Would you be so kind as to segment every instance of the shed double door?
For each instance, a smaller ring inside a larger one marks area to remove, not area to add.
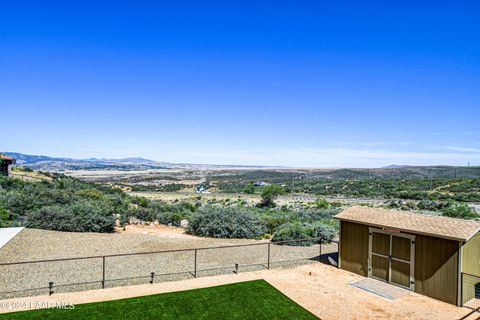
[[[387,231],[370,227],[369,232],[369,250],[368,273],[369,277],[384,281],[407,289],[414,290],[414,268],[415,236],[401,233]]]

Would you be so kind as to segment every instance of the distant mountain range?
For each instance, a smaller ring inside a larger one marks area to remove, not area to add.
[[[85,159],[78,159],[54,157],[39,155],[30,155],[12,152],[0,152],[1,153],[16,158],[18,166],[29,168],[36,170],[54,172],[63,172],[79,170],[121,170],[125,171],[157,169],[240,169],[244,170],[273,169],[276,171],[285,171],[287,175],[294,171],[303,172],[307,172],[311,178],[325,179],[356,179],[388,177],[393,178],[423,178],[427,177],[442,178],[453,178],[457,177],[480,178],[480,167],[433,166],[418,166],[398,165],[394,164],[381,168],[357,168],[317,168],[298,168],[278,167],[201,164],[176,163],[162,162],[136,157],[120,159],[93,158]],[[268,175],[269,173],[265,171],[264,174]]]
[[[50,171],[86,170],[92,169],[110,169],[127,170],[138,169],[168,168],[172,166],[167,163],[162,163],[151,160],[140,158],[110,159],[99,159],[95,158],[85,159],[79,159],[52,157],[40,155],[29,155],[20,153],[8,152],[4,152],[2,153],[17,159],[17,165],[20,166],[37,170]]]
[[[178,163],[160,162],[139,157],[135,157],[119,159],[94,158],[84,159],[78,159],[54,157],[39,155],[30,155],[12,152],[0,152],[0,153],[17,159],[17,166],[34,169],[35,170],[61,172],[75,170],[98,170],[102,169],[109,170],[137,170],[160,169],[187,168],[223,168],[228,167],[267,168],[260,166],[229,166],[219,165],[197,164],[188,164]]]
[[[382,167],[385,168],[393,169],[408,168],[412,166],[407,165],[399,165],[393,164],[388,166]]]

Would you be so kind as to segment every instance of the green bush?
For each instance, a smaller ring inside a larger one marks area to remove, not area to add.
[[[276,205],[274,201],[275,198],[279,195],[281,195],[285,193],[284,189],[280,186],[275,184],[273,184],[264,187],[261,194],[262,199],[260,203],[259,202],[259,207],[275,207]]]
[[[69,208],[67,208],[58,205],[43,207],[35,211],[29,215],[27,223],[27,227],[61,231],[77,231],[77,229],[81,227],[75,225],[75,218]]]
[[[331,226],[326,224],[320,223],[315,223],[313,224],[314,232],[314,237],[319,238],[321,243],[329,243],[334,239],[337,234],[337,231]]]
[[[331,242],[336,234],[336,230],[332,227],[328,225],[324,224],[320,222],[312,223],[305,223],[296,222],[292,223],[287,223],[279,227],[277,231],[274,234],[272,240],[274,242],[296,240],[306,239],[313,238],[320,238],[320,242],[325,243]],[[301,241],[289,243],[287,244],[291,245],[304,246],[313,244],[317,242],[313,240],[311,241]]]
[[[141,207],[148,207],[149,203],[148,199],[147,199],[143,197],[134,196],[131,200],[133,204],[135,204]]]
[[[180,226],[180,224],[181,220],[185,219],[189,220],[189,218],[191,214],[186,211],[181,211],[177,212],[173,211],[164,211],[166,212],[162,212],[157,215],[159,223],[164,224],[171,224],[175,226]]]
[[[77,193],[77,195],[82,196],[80,197],[88,198],[96,200],[100,200],[105,198],[105,196],[100,190],[92,189],[85,189],[87,190],[82,190]]]
[[[130,217],[134,217],[143,221],[147,221],[152,222],[157,218],[157,214],[156,211],[151,208],[148,208],[139,206],[139,207],[129,210],[129,215]]]
[[[155,218],[162,224],[171,224],[176,226],[180,226],[181,220],[185,219],[190,220],[192,215],[202,204],[198,202],[195,204],[186,202],[182,202],[173,204],[167,204],[159,202],[150,202],[149,207],[151,210],[155,212]],[[152,219],[148,221],[154,221],[153,217]]]
[[[247,238],[251,239],[260,237],[264,233],[264,229],[257,215],[253,214],[251,210],[244,208],[229,207],[225,208],[210,206],[200,208],[190,221],[188,231],[194,235],[206,237],[225,238]]]
[[[447,209],[452,205],[451,203],[447,201],[442,201],[434,200],[430,201],[428,200],[424,200],[417,203],[416,207],[421,210],[436,211],[442,211]]]
[[[34,172],[34,170],[30,168],[20,167],[17,166],[13,168],[14,171],[19,172],[25,172],[29,173],[30,172]]]
[[[261,216],[261,220],[263,225],[265,226],[266,232],[273,234],[280,226],[286,223],[298,220],[298,216],[295,212],[284,210],[265,210]]]
[[[455,205],[451,206],[443,211],[442,214],[444,216],[457,218],[468,219],[476,219],[480,218],[480,216],[474,209],[467,205],[463,204],[461,205]]]
[[[98,207],[94,205],[86,203],[78,203],[68,206],[64,206],[56,205],[43,207],[31,213],[28,217],[27,226],[31,228],[36,228],[63,231],[88,232],[113,232],[115,227],[115,218],[112,212],[105,207]]]
[[[296,240],[312,238],[314,237],[313,233],[313,229],[310,224],[306,223],[292,222],[281,225],[274,234],[271,240],[275,242],[282,241]]]
[[[326,200],[322,198],[320,198],[315,201],[315,207],[319,209],[326,209],[330,207],[330,203]]]
[[[250,183],[247,184],[243,190],[244,193],[249,194],[254,194],[255,192],[255,188],[254,184],[250,182]]]
[[[0,177],[0,206],[8,211],[9,215],[8,224],[63,231],[100,232],[110,232],[114,230],[115,222],[115,214],[119,214],[122,222],[126,222],[126,217],[131,216],[134,209],[132,203],[136,202],[140,208],[149,207],[150,201],[144,198],[132,198],[120,190],[91,183],[83,182],[73,178],[58,174],[50,174],[52,180],[39,182],[27,181],[9,177]],[[143,215],[147,215],[148,212],[144,210]]]
[[[317,210],[305,210],[298,212],[298,216],[301,221],[308,222],[315,222],[321,220],[332,220],[333,218],[340,210],[336,208],[327,208],[329,209]]]
[[[1,207],[0,208],[0,228],[3,227],[7,227],[11,225],[11,221],[9,221],[9,214],[7,210]]]
[[[4,221],[8,220],[9,216],[8,211],[5,209],[1,207],[0,208],[0,220],[4,220]]]

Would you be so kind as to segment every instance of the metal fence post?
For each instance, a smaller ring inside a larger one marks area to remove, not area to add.
[[[105,256],[103,256],[102,259],[102,289],[105,289],[105,263],[106,265],[105,260]]]
[[[268,256],[267,265],[267,269],[270,269],[270,257],[271,243],[268,243]]]
[[[198,277],[197,276],[197,249],[195,249],[194,252],[194,278]]]
[[[460,283],[461,281],[460,288],[460,305],[462,308],[464,304],[463,299],[463,293],[464,283],[463,279],[464,281],[464,275],[462,271],[460,274]]]
[[[53,288],[53,282],[49,282],[49,296],[50,296],[54,293]]]
[[[151,277],[150,284],[153,284],[154,280],[155,272],[151,272]]]
[[[321,246],[321,238],[319,241],[319,257],[318,261],[321,262],[321,257],[322,253]]]

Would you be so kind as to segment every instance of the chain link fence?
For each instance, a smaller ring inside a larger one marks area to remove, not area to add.
[[[277,242],[262,242],[250,244],[186,249],[84,257],[61,259],[0,263],[0,299],[77,291],[169,281],[208,276],[270,269],[291,267],[307,263],[320,262],[330,263],[335,265],[338,260],[338,243],[334,241],[327,244],[320,244],[319,238]]]
[[[462,306],[468,307],[474,309],[480,309],[480,276],[478,276],[466,273],[461,273],[461,298]]]

